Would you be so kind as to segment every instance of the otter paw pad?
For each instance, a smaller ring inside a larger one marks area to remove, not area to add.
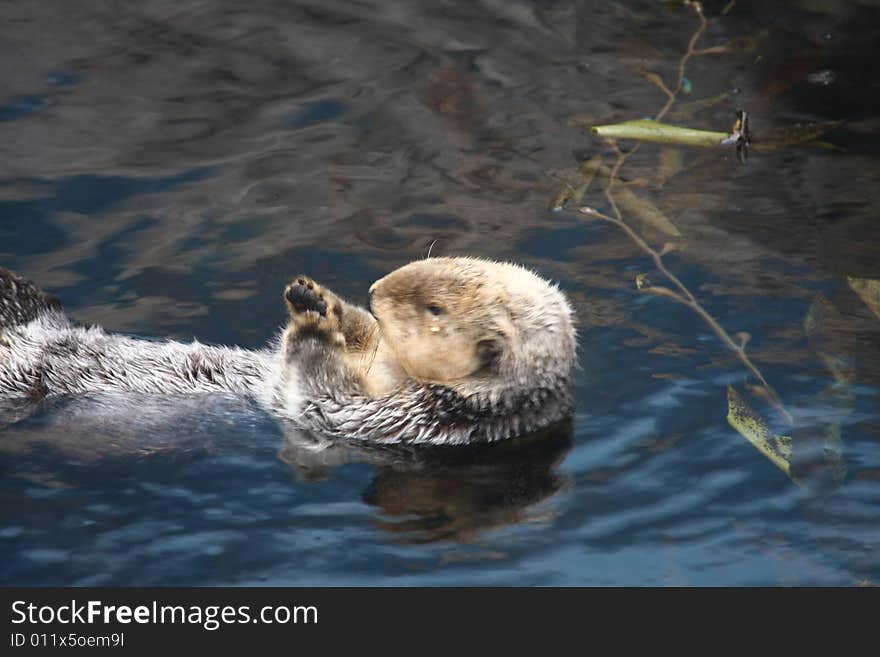
[[[326,317],[329,309],[338,316],[338,310],[339,304],[335,297],[327,290],[323,288],[310,278],[304,276],[300,276],[286,288],[284,296],[293,315],[311,311],[315,312]]]

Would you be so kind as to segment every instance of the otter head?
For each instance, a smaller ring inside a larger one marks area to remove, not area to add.
[[[575,340],[570,307],[558,289],[527,270],[515,265],[469,258],[430,258],[408,264],[377,281],[370,289],[370,309],[378,321],[382,341],[392,353],[410,378],[423,383],[437,383],[453,387],[464,393],[494,391],[505,388],[556,387],[567,380],[575,359]]]

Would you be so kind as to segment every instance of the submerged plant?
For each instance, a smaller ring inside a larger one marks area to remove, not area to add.
[[[552,208],[576,207],[581,215],[601,220],[618,228],[642,251],[649,256],[667,284],[658,286],[642,273],[636,277],[636,287],[639,292],[668,298],[690,309],[707,325],[757,382],[749,391],[771,405],[789,428],[795,429],[794,418],[779,395],[747,353],[747,345],[750,336],[743,332],[731,334],[709,313],[692,292],[664,262],[664,256],[678,249],[675,241],[682,233],[662,210],[634,190],[640,184],[639,180],[623,182],[620,174],[627,161],[646,142],[718,148],[734,148],[743,162],[750,148],[765,150],[805,144],[826,145],[814,140],[841,122],[800,125],[765,132],[757,137],[751,133],[748,114],[740,109],[729,132],[705,130],[668,124],[663,120],[672,115],[684,116],[726,100],[727,94],[677,105],[681,95],[690,93],[692,85],[686,74],[689,61],[695,57],[728,52],[728,46],[697,47],[708,25],[700,2],[688,0],[685,4],[693,11],[698,23],[678,64],[675,82],[669,86],[657,72],[643,72],[644,79],[665,93],[666,101],[652,118],[591,127],[591,132],[611,150],[615,158],[609,168],[599,154],[580,164],[573,180],[567,181],[554,200]],[[728,390],[728,423],[795,483],[799,483],[791,468],[792,437],[776,435],[733,387]],[[610,210],[605,212],[584,203],[586,193],[595,179],[604,180],[603,196]],[[636,217],[643,225],[670,239],[657,249],[635,228],[629,217]],[[662,181],[683,169],[682,161],[668,156],[658,164],[658,178]],[[835,448],[826,451],[833,470],[842,473],[838,431],[828,431]],[[620,139],[635,140],[636,144],[624,152],[617,143]],[[857,282],[853,288],[865,296],[876,297],[876,289],[865,294]]]

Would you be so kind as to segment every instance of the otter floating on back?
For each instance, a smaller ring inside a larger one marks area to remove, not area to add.
[[[572,310],[560,290],[521,266],[469,258],[431,258],[408,264],[372,284],[369,311],[345,302],[303,275],[284,290],[291,317],[280,339],[262,350],[140,339],[107,333],[100,328],[77,326],[66,317],[59,301],[13,273],[0,268],[0,399],[119,391],[162,395],[222,392],[247,395],[296,426],[327,437],[391,443],[457,444],[494,441],[529,433],[563,418],[570,410],[570,372],[576,360]]]

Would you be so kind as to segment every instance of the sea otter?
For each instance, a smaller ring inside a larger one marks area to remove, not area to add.
[[[386,443],[455,444],[496,441],[537,430],[563,418],[570,410],[570,373],[577,357],[571,307],[560,289],[519,265],[465,257],[424,259],[399,268],[370,286],[368,310],[344,301],[306,276],[298,276],[283,292],[291,317],[280,337],[261,350],[134,338],[72,323],[58,300],[12,272],[0,268],[0,399],[109,392],[132,392],[161,395],[221,392],[246,395],[303,430],[327,437]]]

